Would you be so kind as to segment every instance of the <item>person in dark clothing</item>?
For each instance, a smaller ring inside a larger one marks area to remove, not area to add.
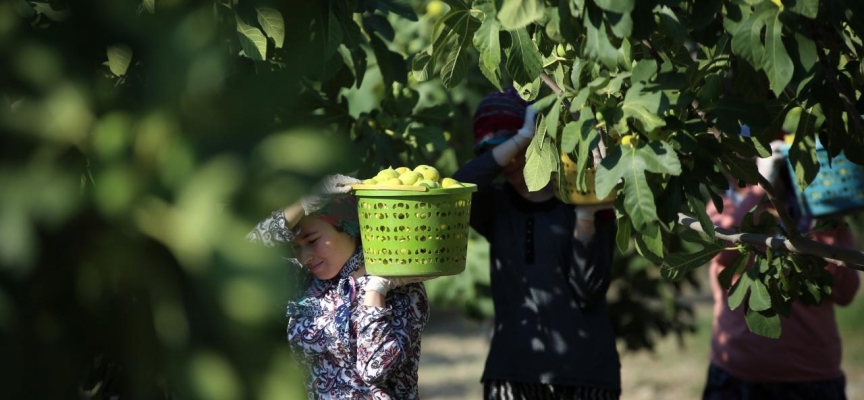
[[[620,395],[620,361],[605,298],[611,276],[610,270],[616,226],[610,205],[592,206],[569,205],[555,198],[551,185],[535,192],[528,191],[524,178],[525,152],[533,137],[536,110],[521,99],[514,90],[509,89],[503,93],[492,93],[483,100],[475,113],[474,124],[476,157],[456,172],[454,179],[479,185],[472,201],[471,226],[489,241],[491,285],[495,314],[493,335],[482,379],[485,399],[618,399]],[[505,182],[494,182],[500,174]]]

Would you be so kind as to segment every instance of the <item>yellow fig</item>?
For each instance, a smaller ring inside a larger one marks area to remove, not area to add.
[[[440,177],[439,171],[435,168],[427,165],[419,165],[413,170],[420,173],[421,173],[425,179],[431,180],[437,182],[439,181]]]
[[[448,178],[443,178],[441,182],[441,187],[443,188],[458,187],[462,187],[463,185],[458,181],[452,178],[446,177]]]
[[[405,185],[412,185],[418,181],[423,179],[423,175],[418,172],[412,171],[408,171],[403,173],[399,176],[399,180]]]
[[[399,173],[395,170],[392,168],[386,168],[388,169],[381,170],[378,174],[374,179],[380,183],[380,182],[399,177]]]

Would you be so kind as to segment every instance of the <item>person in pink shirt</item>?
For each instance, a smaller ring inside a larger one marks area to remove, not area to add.
[[[728,291],[719,284],[718,276],[735,258],[736,251],[725,251],[713,259],[710,266],[711,287],[715,303],[713,321],[712,346],[708,376],[702,400],[748,399],[769,400],[817,399],[822,400],[846,399],[844,374],[840,368],[842,348],[834,313],[834,304],[844,306],[851,302],[861,282],[856,270],[829,264],[824,267],[835,277],[831,295],[819,306],[807,306],[798,302],[793,303],[790,317],[781,317],[782,334],[779,339],[766,338],[750,332],[745,321],[744,306],[731,311],[728,305]],[[764,190],[758,186],[749,186],[724,196],[723,214],[719,213],[711,203],[707,210],[716,226],[733,228],[740,224],[745,214],[762,201]],[[777,155],[767,159],[759,159],[759,170],[782,194],[789,177],[783,158]],[[844,225],[836,229],[813,232],[812,239],[844,248],[853,246],[850,230]],[[766,206],[763,212],[773,212]]]

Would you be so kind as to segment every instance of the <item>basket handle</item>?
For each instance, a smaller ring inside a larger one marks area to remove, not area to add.
[[[413,186],[391,185],[375,185],[359,184],[355,184],[350,187],[354,190],[391,190],[412,191],[425,192],[429,189],[424,186]]]

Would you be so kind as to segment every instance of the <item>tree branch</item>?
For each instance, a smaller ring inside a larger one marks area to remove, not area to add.
[[[830,245],[818,242],[803,236],[787,239],[767,235],[748,233],[741,233],[736,231],[715,226],[715,237],[729,242],[756,245],[762,245],[775,250],[783,250],[800,254],[812,255],[839,266],[855,269],[864,272],[864,252]],[[682,225],[694,230],[705,233],[699,221],[692,216],[679,212],[678,222]]]
[[[776,197],[774,193],[774,187],[768,180],[759,173],[758,176],[759,182],[759,186],[761,186],[769,200],[774,207],[784,225],[787,235],[791,239],[795,239],[801,237],[801,235],[797,228],[797,224],[790,216],[785,207],[777,207],[781,204]]]
[[[605,144],[603,140],[599,140],[597,148],[592,149],[592,153],[595,167],[605,158],[607,152]],[[540,76],[544,83],[557,95],[561,95],[564,91],[558,87],[554,80],[544,72],[541,72]],[[570,110],[570,101],[564,97],[563,102],[568,111]],[[571,116],[576,120],[578,120],[581,114],[578,112],[571,112]],[[602,130],[599,131],[603,134]]]

